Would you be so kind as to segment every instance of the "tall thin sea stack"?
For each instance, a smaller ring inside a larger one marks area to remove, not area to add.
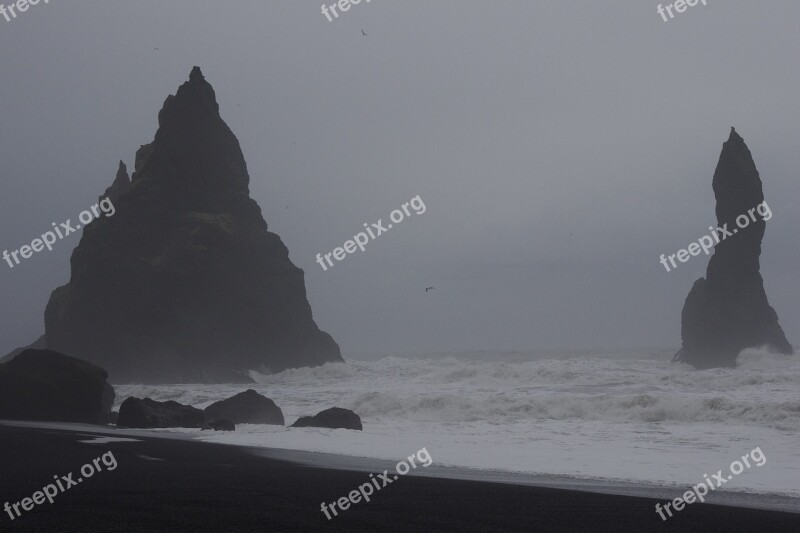
[[[686,362],[698,368],[733,367],[740,352],[745,348],[765,346],[776,352],[790,354],[794,352],[780,325],[775,310],[769,305],[760,273],[761,244],[767,223],[758,215],[744,229],[737,226],[736,219],[764,202],[761,180],[749,150],[741,137],[731,128],[729,139],[724,144],[713,179],[718,225],[736,233],[717,244],[708,266],[706,277],[697,280],[686,298],[682,313],[682,347],[674,360]]]

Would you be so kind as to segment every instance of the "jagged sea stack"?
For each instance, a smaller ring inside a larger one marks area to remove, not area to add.
[[[113,383],[222,382],[248,382],[247,370],[275,371],[342,360],[338,344],[315,324],[306,295],[303,271],[292,264],[281,238],[269,231],[258,204],[249,197],[249,175],[238,141],[220,116],[214,90],[196,66],[176,94],[167,98],[158,116],[159,126],[153,142],[138,149],[132,180],[122,164],[112,185],[106,192],[115,206],[114,216],[102,216],[85,227],[81,242],[72,254],[70,283],[54,290],[45,313],[47,348],[79,356],[106,369]]]
[[[769,305],[759,270],[761,246],[766,224],[761,216],[755,215],[756,220],[742,229],[737,226],[736,218],[764,202],[762,183],[749,150],[741,137],[731,128],[730,138],[724,144],[713,179],[718,225],[736,233],[722,240],[715,248],[707,269],[706,277],[697,280],[686,298],[682,313],[682,333],[683,347],[674,358],[699,368],[734,367],[738,355],[744,348],[766,346],[779,353],[790,354],[794,351],[780,326],[775,310]]]

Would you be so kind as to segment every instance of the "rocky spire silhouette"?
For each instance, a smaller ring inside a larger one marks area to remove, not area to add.
[[[769,305],[760,273],[760,261],[761,245],[766,225],[760,210],[745,228],[738,228],[736,219],[764,202],[761,180],[750,152],[743,139],[731,128],[729,139],[724,144],[713,179],[718,225],[733,233],[717,244],[708,265],[706,277],[697,280],[686,298],[682,313],[682,332],[683,348],[675,355],[675,360],[689,363],[698,368],[725,367],[735,366],[738,355],[744,348],[766,346],[779,353],[790,354],[794,351],[780,326],[775,310]]]
[[[119,199],[130,187],[130,180],[125,162],[120,161],[118,170],[115,179],[110,187],[108,187],[99,200],[103,200],[105,198],[109,198],[113,204],[116,204]]]
[[[197,66],[174,96],[168,96],[158,116],[159,126],[153,142],[138,149],[134,173],[129,183],[123,164],[107,193],[114,200],[115,214],[103,216],[85,227],[81,242],[72,254],[70,282],[54,291],[45,312],[46,346],[107,368],[111,382],[248,382],[247,370],[275,371],[342,360],[337,343],[315,325],[306,295],[303,271],[290,262],[285,244],[269,230],[257,203],[249,197],[249,174],[237,139],[222,119],[213,89]]]

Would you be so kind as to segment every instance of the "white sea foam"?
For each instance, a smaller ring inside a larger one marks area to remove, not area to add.
[[[800,495],[800,451],[796,445],[800,431],[800,359],[751,351],[740,356],[740,368],[696,371],[685,365],[669,363],[670,353],[605,354],[595,353],[571,354],[477,353],[440,357],[395,357],[293,370],[270,376],[255,375],[258,384],[250,387],[273,399],[282,409],[289,425],[297,418],[335,405],[355,410],[362,418],[365,431],[288,429],[272,426],[239,426],[236,433],[198,436],[204,440],[392,459],[426,445],[439,464],[525,472],[679,484],[697,484],[698,473],[715,472],[758,445],[769,459],[766,466],[741,475],[729,489]],[[128,396],[177,401],[201,407],[243,391],[242,385],[206,385],[138,386],[117,386],[118,403]]]
[[[87,440],[79,440],[78,442],[89,444],[106,444],[111,443],[134,442],[141,442],[141,440],[128,438],[110,437],[105,436],[103,437],[95,437],[91,439]]]

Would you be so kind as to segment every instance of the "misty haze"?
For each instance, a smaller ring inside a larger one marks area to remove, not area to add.
[[[3,95],[0,153],[6,190],[0,212],[0,284],[4,305],[0,354],[0,529],[12,531],[649,531],[796,530],[800,523],[800,357],[799,213],[798,3],[786,0],[758,3],[739,0],[496,2],[349,0],[314,2],[106,1],[0,0]]]

